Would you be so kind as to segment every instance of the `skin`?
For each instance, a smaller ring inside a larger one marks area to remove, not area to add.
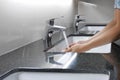
[[[84,52],[93,48],[103,45],[110,43],[114,41],[119,38],[120,34],[120,9],[115,9],[114,13],[114,17],[112,21],[101,31],[95,35],[91,38],[89,40],[80,42],[80,41],[76,43],[71,44],[69,47],[70,48],[66,48],[65,51],[66,52],[78,52],[79,53]]]

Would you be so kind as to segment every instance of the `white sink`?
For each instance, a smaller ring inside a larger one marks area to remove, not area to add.
[[[95,48],[85,52],[86,53],[110,53],[111,51],[111,44],[112,43],[108,44]],[[66,44],[65,41],[63,41],[58,44],[54,46],[54,47],[47,51],[48,52],[60,52],[64,49],[66,48]],[[91,37],[89,36],[70,36],[72,37],[68,37],[68,40],[69,44],[79,41],[83,41],[88,39]]]
[[[56,65],[51,66],[54,67],[56,67],[65,69],[69,67],[69,66],[72,62],[73,61],[74,61],[78,54],[77,53],[67,52],[68,53],[54,56],[54,61],[58,62],[59,63],[63,65],[60,66],[59,64],[59,66],[55,64]],[[99,54],[106,53],[107,54],[111,52],[111,43],[109,44],[95,48],[85,52],[86,53],[101,53]],[[62,41],[56,45],[52,48],[47,51],[48,52],[61,52],[66,48],[66,44],[65,41]],[[72,37],[68,37],[68,40],[69,44],[73,43],[74,42],[81,41],[79,40],[83,41],[86,40],[90,38],[90,36],[70,36]]]
[[[105,74],[90,73],[67,73],[53,72],[55,73],[51,72],[20,72],[12,74],[4,79],[2,80],[109,80],[109,75]]]

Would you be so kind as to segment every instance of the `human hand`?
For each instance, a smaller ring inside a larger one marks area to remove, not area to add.
[[[74,45],[70,46],[70,47],[65,49],[64,52],[78,52],[79,53],[87,51],[88,49],[87,50],[87,46],[84,42],[83,44],[75,43]]]
[[[76,44],[82,44],[87,42],[89,41],[78,41],[78,42],[70,44],[69,47],[70,47]]]

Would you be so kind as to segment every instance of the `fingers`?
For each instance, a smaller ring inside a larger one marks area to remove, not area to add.
[[[74,44],[74,45],[66,49],[65,52],[79,52],[79,49],[80,45],[78,44]]]
[[[77,43],[73,43],[69,45],[69,48],[65,48],[65,49],[61,51],[65,52],[71,52],[72,51],[71,47]]]
[[[78,44],[85,43],[85,41],[78,41],[80,42],[70,44],[68,49],[67,47],[64,51],[65,52],[79,52],[79,47],[80,45]]]
[[[73,43],[68,46],[71,47],[77,43]]]
[[[63,51],[66,52],[71,52],[72,51],[72,47],[77,43],[73,43],[69,45],[69,48],[67,48]]]
[[[66,52],[71,52],[72,51],[71,47],[67,48],[63,51]]]
[[[73,43],[69,45],[69,48],[65,48],[64,52],[73,52],[73,47],[78,43]]]

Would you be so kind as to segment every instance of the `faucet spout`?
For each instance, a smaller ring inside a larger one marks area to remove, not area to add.
[[[55,25],[54,25],[50,27],[56,28],[62,30],[66,30],[66,27]]]
[[[56,19],[58,18],[53,18],[54,19],[50,19],[48,22],[48,23],[50,26],[49,27],[57,29],[64,30],[66,29],[66,27],[60,26],[54,24],[55,22],[54,23],[55,19]]]

